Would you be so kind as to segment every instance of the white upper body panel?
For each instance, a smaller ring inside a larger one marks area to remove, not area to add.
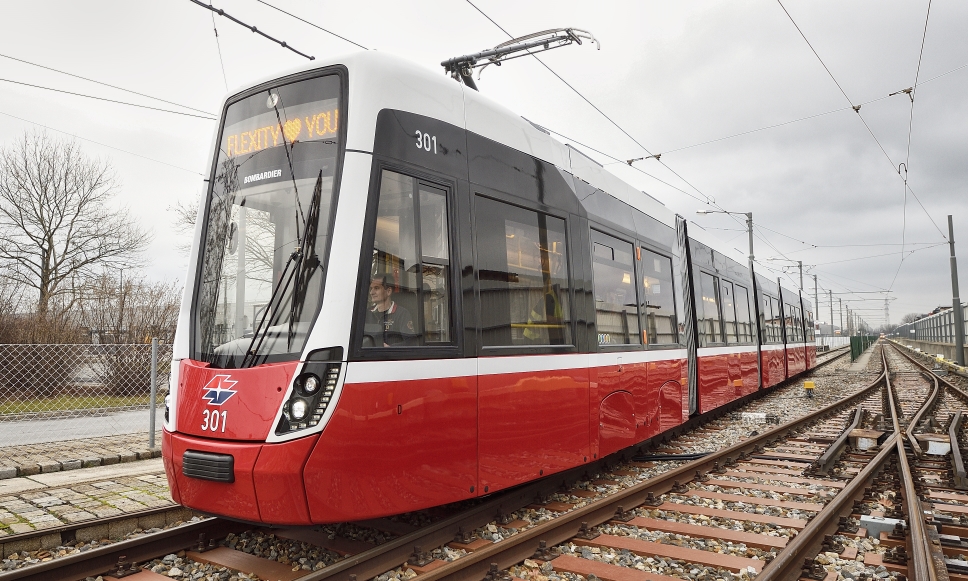
[[[708,231],[701,225],[691,220],[688,229],[689,237],[713,249],[721,254],[730,258],[742,266],[748,266],[748,255],[744,254],[734,247],[729,245]]]
[[[324,60],[319,60],[267,77],[249,85],[251,87],[292,75],[336,65],[345,66],[349,72],[348,101],[345,118],[347,123],[346,149],[364,152],[373,152],[377,118],[380,110],[391,109],[427,116],[460,127],[552,164],[671,227],[675,227],[675,213],[655,199],[625,182],[579,151],[556,140],[548,133],[485,95],[466,87],[439,71],[429,69],[400,58],[376,51],[361,51]],[[195,242],[189,261],[185,296],[179,318],[174,350],[174,360],[188,357],[191,301],[202,229],[203,203],[195,231]],[[690,236],[742,264],[746,264],[746,257],[695,224],[690,230]],[[340,267],[355,272],[355,260],[359,253],[357,240],[333,256],[354,258]],[[345,220],[350,218],[343,209],[338,209],[335,236],[355,231]],[[214,156],[210,153],[206,165],[204,189],[201,200],[205,199]],[[332,316],[335,296],[328,290],[322,309]],[[242,88],[228,93],[223,100],[221,111],[225,111],[225,105],[246,89]],[[335,343],[335,337],[321,337],[319,331],[313,333],[311,343],[324,342]],[[352,189],[366,189],[367,180],[353,179]],[[214,133],[210,151],[214,153],[218,138],[218,127]],[[362,171],[366,163],[346,164]],[[352,224],[355,229],[361,216],[352,216]]]

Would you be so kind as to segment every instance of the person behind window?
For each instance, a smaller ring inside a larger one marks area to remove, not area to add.
[[[563,311],[559,296],[560,285],[553,283],[553,277],[558,275],[562,264],[560,256],[549,256],[548,251],[542,250],[541,255],[543,282],[543,298],[537,301],[530,312],[527,322],[527,328],[522,335],[536,344],[565,345],[564,334],[564,320]]]
[[[371,280],[369,288],[369,298],[372,306],[367,313],[365,325],[365,335],[372,340],[374,346],[391,347],[389,346],[411,344],[416,336],[412,316],[406,308],[396,304],[392,299],[393,290],[391,277],[387,275],[375,275]]]

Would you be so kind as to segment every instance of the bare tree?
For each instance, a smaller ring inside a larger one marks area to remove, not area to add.
[[[74,142],[56,140],[43,133],[25,133],[18,142],[0,150],[0,259],[8,262],[8,274],[13,281],[37,292],[36,314],[46,316],[54,298],[62,299],[58,303],[68,309],[75,303],[74,289],[106,266],[125,268],[135,265],[149,240],[149,235],[135,224],[126,210],[108,207],[119,187],[108,163],[87,158]]]
[[[179,242],[176,243],[176,248],[182,253],[186,255],[189,253],[193,239],[198,208],[197,203],[188,202],[181,200],[177,200],[174,205],[168,207],[168,211],[174,213],[175,217],[172,224],[175,231],[179,237]]]
[[[79,302],[80,318],[89,331],[92,342],[100,344],[94,351],[96,362],[95,367],[103,376],[105,384],[113,394],[124,396],[143,392],[150,387],[151,357],[150,340],[156,336],[162,344],[172,342],[179,310],[181,291],[175,283],[151,283],[141,279],[126,278],[122,285],[120,280],[105,274],[86,287],[83,300]]]
[[[905,315],[901,319],[901,324],[905,324],[913,322],[917,320],[923,316],[923,315],[916,313],[910,313]]]
[[[143,279],[126,278],[122,283],[118,278],[102,274],[85,287],[82,300],[78,302],[79,319],[91,334],[92,341],[99,343],[145,343],[155,336],[163,343],[172,342],[181,300],[181,289],[173,282],[149,282]]]

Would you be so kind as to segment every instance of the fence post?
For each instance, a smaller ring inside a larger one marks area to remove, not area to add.
[[[158,352],[158,338],[152,338],[151,347],[150,397],[149,408],[150,413],[149,418],[149,449],[153,450],[155,446],[156,403],[157,389],[157,374]]]

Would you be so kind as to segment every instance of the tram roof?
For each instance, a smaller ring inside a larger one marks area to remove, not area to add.
[[[248,88],[288,76],[335,65],[345,65],[349,71],[349,94],[353,105],[348,117],[352,120],[348,127],[347,148],[372,152],[378,112],[384,109],[394,109],[431,117],[460,127],[557,166],[578,178],[675,229],[675,213],[654,197],[634,187],[608,171],[602,165],[571,145],[558,141],[547,131],[484,94],[466,87],[443,73],[390,54],[374,51],[357,51],[311,62],[263,78],[229,92],[223,100],[223,107],[235,95]],[[746,262],[746,256],[693,222],[688,232],[691,237],[742,264]]]

